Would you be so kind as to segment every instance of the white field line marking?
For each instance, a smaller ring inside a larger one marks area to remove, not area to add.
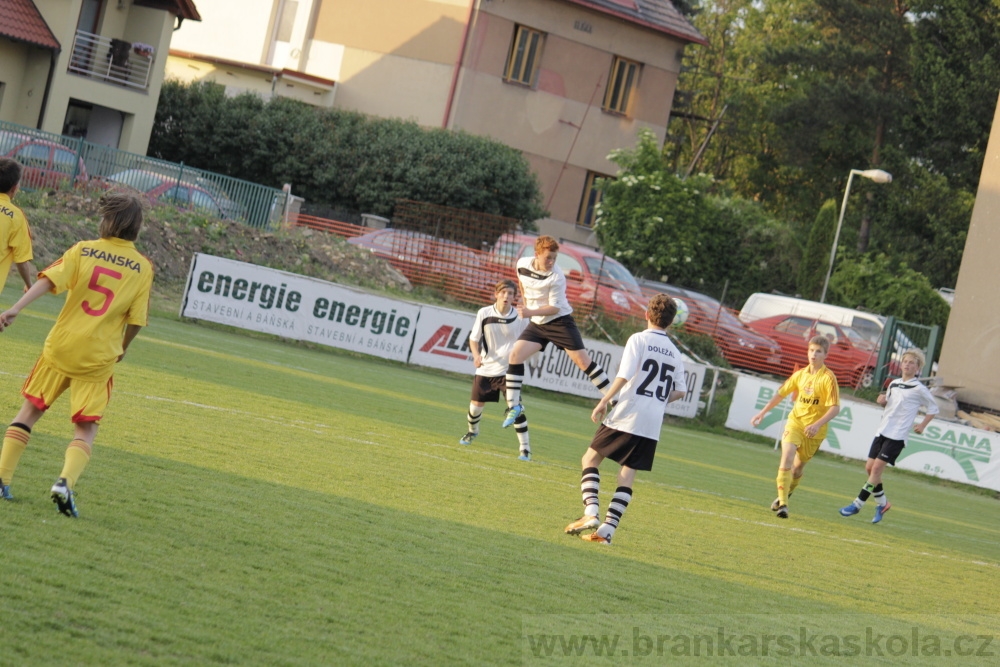
[[[943,554],[920,551],[899,546],[858,539],[841,537],[824,532],[792,526],[788,526],[723,514],[715,512],[684,507],[679,507],[675,509],[691,513],[716,517],[729,520],[768,528],[785,530],[852,544],[870,547],[879,547],[890,550],[900,550],[914,555],[947,560],[963,564],[1000,568],[1000,563],[978,560],[967,560]],[[652,504],[667,506],[655,501],[648,501]]]
[[[135,397],[151,401],[171,403],[183,406],[236,415],[244,418],[278,424],[283,426],[297,428],[320,434],[326,433],[330,426],[325,424],[308,422],[303,420],[292,420],[274,416],[266,416],[238,409],[164,397],[126,392],[121,392],[122,395]]]

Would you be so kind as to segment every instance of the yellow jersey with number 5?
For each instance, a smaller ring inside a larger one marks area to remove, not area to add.
[[[79,242],[66,251],[61,258],[38,274],[53,282],[52,294],[67,292],[66,300],[56,322],[45,341],[42,357],[70,378],[96,381],[105,380],[113,374],[114,366],[122,352],[124,329],[127,324],[146,326],[148,318],[148,306],[153,276],[153,266],[150,260],[136,250],[133,242],[114,237]]]

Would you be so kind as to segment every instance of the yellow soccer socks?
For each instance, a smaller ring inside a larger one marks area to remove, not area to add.
[[[21,456],[25,450],[30,438],[31,428],[25,425],[15,422],[9,426],[5,433],[2,449],[0,453],[0,477],[5,485],[10,483]]]
[[[79,477],[89,462],[91,455],[92,448],[86,441],[79,439],[74,439],[68,446],[66,450],[63,469],[59,476],[66,479],[68,487],[73,490]]]
[[[779,468],[776,480],[779,505],[787,505],[788,501],[788,496],[791,490],[793,481],[791,469]]]

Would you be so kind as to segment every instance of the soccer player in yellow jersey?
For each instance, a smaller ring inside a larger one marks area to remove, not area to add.
[[[0,332],[12,324],[22,309],[46,292],[66,293],[65,303],[44,344],[43,351],[22,387],[23,406],[6,432],[0,452],[0,497],[12,500],[9,486],[18,462],[28,443],[32,427],[62,393],[69,388],[71,421],[74,425],[74,438],[66,449],[63,469],[51,490],[52,498],[63,515],[78,517],[74,494],[77,481],[89,461],[98,424],[110,400],[115,364],[123,358],[130,343],[147,321],[148,306],[154,266],[133,246],[142,225],[145,203],[137,192],[113,191],[102,196],[100,202],[100,239],[79,242],[66,251],[61,258],[39,273],[38,280],[13,307],[0,314]]]
[[[31,280],[33,269],[31,262],[33,258],[30,231],[22,210],[11,202],[18,190],[22,170],[20,163],[10,158],[0,158],[0,292],[3,288],[13,262],[25,285],[25,290],[31,287]]]
[[[807,353],[809,364],[791,375],[779,389],[775,396],[750,421],[754,427],[758,426],[767,412],[774,408],[789,394],[793,395],[794,407],[787,421],[781,440],[782,453],[776,481],[778,496],[770,507],[781,518],[788,518],[788,497],[800,482],[806,463],[815,455],[827,433],[827,424],[839,413],[840,405],[838,382],[833,372],[823,364],[829,350],[830,341],[824,336],[815,336],[810,340]]]

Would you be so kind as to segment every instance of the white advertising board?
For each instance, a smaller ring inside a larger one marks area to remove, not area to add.
[[[473,374],[474,369],[468,343],[468,338],[476,318],[470,313],[431,306],[422,306],[416,330],[413,349],[409,361],[414,364],[462,373]],[[558,392],[599,399],[600,393],[583,373],[562,350],[550,345],[546,349],[534,355],[526,362],[524,384]],[[705,372],[704,366],[688,361],[685,364],[688,393],[684,398],[667,405],[666,414],[690,418],[695,416]],[[618,368],[623,352],[623,347],[586,338],[585,345],[593,360],[603,367],[612,379]]]
[[[204,254],[194,255],[181,310],[181,316],[332,346],[403,362],[470,375],[474,370],[467,340],[476,319],[472,313],[384,298],[325,281]],[[601,394],[563,351],[551,346],[526,361],[525,385],[597,399]],[[688,395],[666,407],[666,414],[690,418],[696,415],[706,367],[687,361],[685,365]],[[589,354],[613,378],[620,364],[623,347],[585,338]]]
[[[420,309],[420,305],[388,299],[320,280],[208,255],[196,254],[193,258],[180,315],[299,340],[304,340],[399,361],[407,361]]]
[[[1000,435],[945,421],[933,420],[923,434],[910,433],[906,446],[896,463],[896,467],[1000,491]],[[878,406],[842,400],[842,410],[830,423],[827,437],[820,450],[862,460],[867,459],[869,448],[879,426],[882,410]],[[772,398],[779,387],[778,383],[748,376],[739,376],[726,424],[730,428],[779,438],[783,429],[784,420],[791,408],[788,398],[769,413],[758,429],[750,426],[750,419]]]

